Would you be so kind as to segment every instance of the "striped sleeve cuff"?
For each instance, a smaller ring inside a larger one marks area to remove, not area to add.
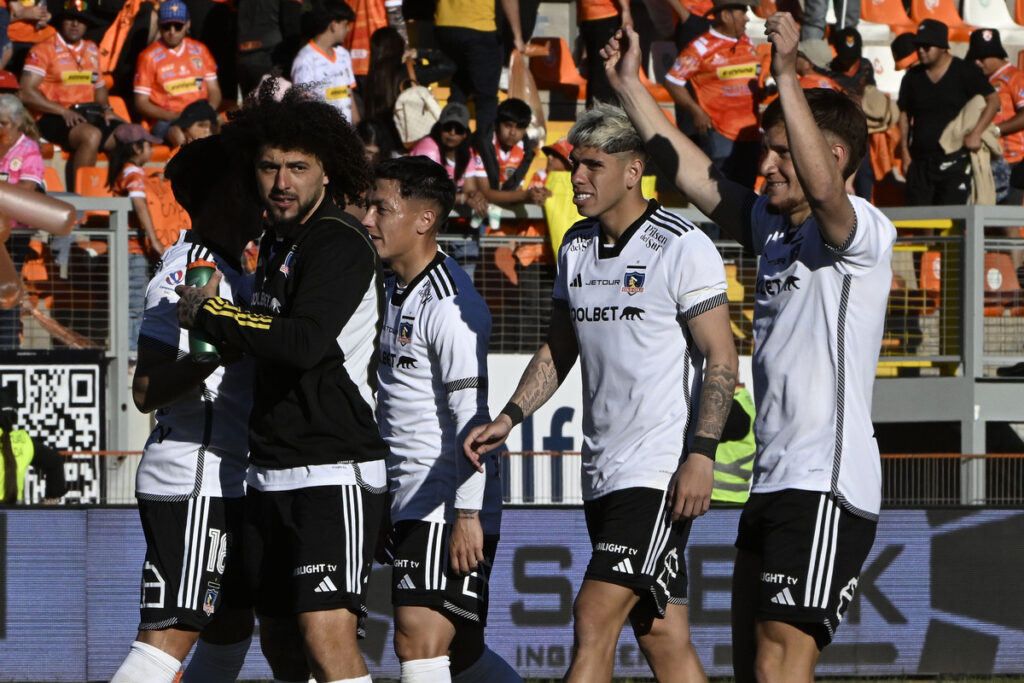
[[[716,295],[708,299],[702,301],[690,308],[684,315],[684,319],[688,321],[708,311],[721,305],[728,305],[728,300],[727,296],[724,292]]]

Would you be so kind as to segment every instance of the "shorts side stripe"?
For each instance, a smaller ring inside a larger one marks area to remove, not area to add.
[[[201,507],[199,511],[199,520],[196,526],[193,550],[191,561],[191,585],[187,597],[189,609],[198,609],[198,597],[199,587],[202,579],[203,561],[207,539],[206,529],[208,528],[210,499],[204,496],[201,500]]]
[[[183,548],[184,548],[180,576],[178,584],[178,591],[176,605],[180,607],[184,606],[185,598],[186,584],[189,578],[189,552],[192,545],[192,538],[194,533],[193,526],[194,508],[196,499],[189,499],[187,505],[187,511]]]
[[[654,568],[659,557],[667,541],[669,533],[668,515],[666,508],[666,504],[667,490],[663,492],[658,514],[644,561],[641,574],[649,575],[653,574]]]
[[[450,529],[447,525],[440,523],[435,523],[440,531],[440,541],[438,544],[437,563],[440,582],[439,590],[446,591],[447,583],[447,564],[449,561],[448,554],[445,552],[449,545],[450,537]]]
[[[831,523],[834,510],[823,493],[822,500],[824,507],[824,518],[817,521],[820,526],[822,540],[817,553],[813,555],[815,581],[813,590],[811,606],[818,606],[821,601],[821,591],[824,579],[824,560],[828,553],[831,543]]]
[[[838,529],[840,517],[840,511],[837,506],[833,506],[832,530],[830,537],[830,549],[824,590],[821,596],[819,607],[827,609],[830,592],[831,582],[833,577],[835,564],[835,557],[838,545]]]
[[[814,604],[812,597],[812,592],[814,585],[816,562],[819,546],[822,541],[821,536],[821,523],[825,500],[825,496],[823,493],[819,500],[814,533],[807,574],[805,581],[805,592],[803,606],[810,606]]]
[[[435,567],[436,561],[436,540],[437,526],[431,523],[428,527],[428,532],[427,545],[425,554],[424,577],[426,587],[431,590],[436,589],[436,571]]]

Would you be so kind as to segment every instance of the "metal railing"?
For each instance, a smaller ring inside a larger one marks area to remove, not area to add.
[[[1024,454],[963,455],[954,453],[931,453],[927,454],[882,454],[882,503],[885,508],[962,506],[961,492],[964,478],[979,461],[985,466],[988,506],[1024,506]],[[504,452],[501,457],[501,472],[504,502],[511,505],[578,506],[582,504],[580,452]],[[62,504],[136,505],[134,482],[142,452],[67,452],[65,468],[69,490]],[[32,503],[42,502],[44,489],[34,471],[30,470],[26,480],[25,501]]]
[[[1024,208],[964,206],[885,209],[901,230],[893,261],[894,282],[890,297],[884,345],[875,389],[874,416],[876,422],[955,422],[961,425],[961,453],[984,453],[986,422],[1024,423],[1024,405],[1020,382],[995,378],[995,369],[1024,361],[1024,310],[1019,289],[1005,268],[995,268],[985,256],[1003,255],[1014,268],[1024,253],[1024,241],[1017,226],[1024,225]],[[111,211],[109,226],[76,229],[70,255],[46,283],[31,283],[32,305],[75,335],[103,348],[106,358],[106,449],[124,450],[141,445],[130,441],[127,414],[132,409],[128,389],[128,297],[142,294],[129,291],[127,259],[127,200],[66,196],[79,211]],[[442,241],[471,271],[494,316],[491,353],[533,353],[545,336],[555,266],[541,259],[524,266],[519,250],[524,246],[543,244],[545,238],[486,236],[473,241],[442,235]],[[734,335],[741,355],[751,352],[753,300],[756,282],[756,259],[731,242],[719,242],[718,246],[726,264]],[[980,503],[987,501],[991,466],[983,459],[964,460],[960,478],[961,502]],[[65,344],[30,321],[25,326],[24,347],[55,347]],[[544,220],[540,207],[528,206],[503,213],[504,219]],[[708,220],[694,209],[671,209],[698,224]],[[570,482],[567,469],[561,481]]]

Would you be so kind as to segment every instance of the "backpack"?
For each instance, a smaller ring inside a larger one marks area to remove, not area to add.
[[[441,108],[429,89],[419,84],[414,78],[411,60],[407,60],[406,64],[410,74],[410,78],[402,83],[401,91],[395,101],[393,117],[394,123],[403,144],[409,146],[428,135],[440,116]]]

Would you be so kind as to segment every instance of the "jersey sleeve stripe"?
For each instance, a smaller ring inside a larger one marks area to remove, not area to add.
[[[232,318],[241,326],[265,330],[269,330],[273,318],[269,316],[265,316],[248,313],[243,313],[240,308],[229,303],[226,300],[218,298],[212,298],[203,303],[203,307],[209,314],[222,317]]]
[[[461,390],[473,388],[487,388],[487,378],[483,377],[468,377],[444,383],[444,388],[447,393],[453,393]]]
[[[688,232],[696,227],[694,224],[670,212],[661,209],[651,216],[652,221],[661,226],[671,230],[670,226],[682,231],[683,233]]]
[[[446,264],[443,261],[440,266],[444,273],[444,277],[453,294],[458,295],[458,289],[456,285],[453,277],[448,269]]]
[[[685,313],[684,319],[688,321],[708,311],[721,305],[728,305],[728,300],[727,295],[723,292],[699,303],[694,306]]]

